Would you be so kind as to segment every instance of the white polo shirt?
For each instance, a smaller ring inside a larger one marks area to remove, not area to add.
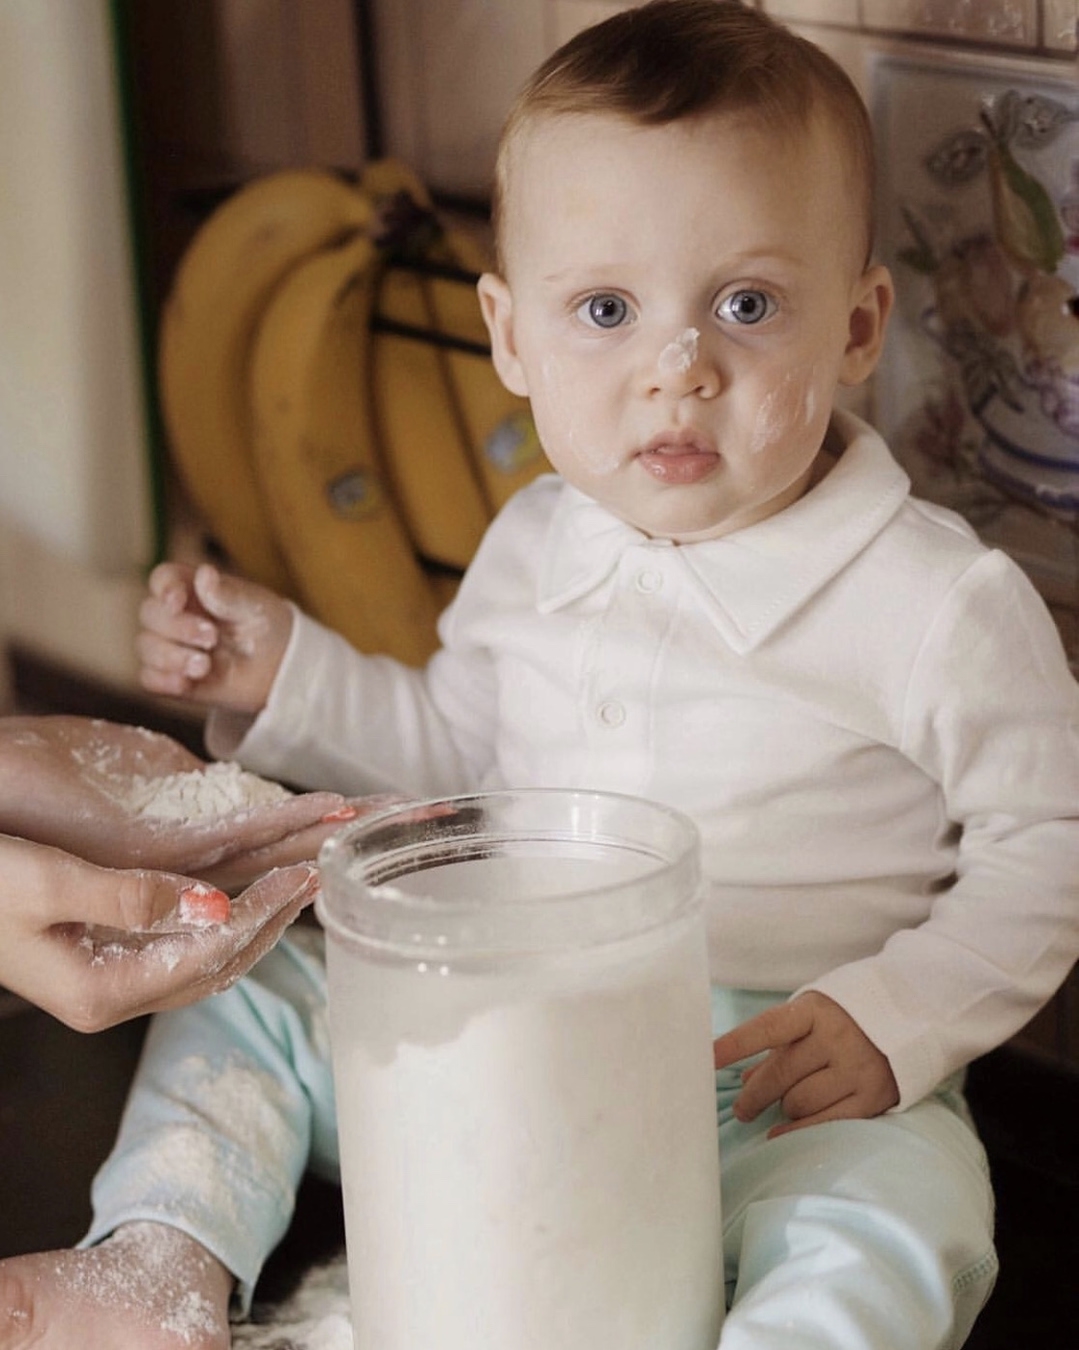
[[[356,653],[336,635],[300,615],[267,707],[250,727],[217,715],[211,719],[210,746],[267,775],[353,793],[391,788],[419,796],[503,786],[573,786],[639,794],[688,811],[702,829],[711,976],[720,985],[776,990],[820,989],[841,1003],[889,1058],[905,1106],[927,1093],[943,1076],[1011,1036],[1056,989],[1079,953],[1079,695],[1048,612],[1020,570],[1003,554],[985,549],[955,514],[910,498],[908,479],[876,433],[847,413],[834,418],[844,449],[834,469],[804,497],[777,515],[722,539],[686,545],[651,540],[551,474],[518,494],[494,521],[440,630],[443,646],[422,672]]]

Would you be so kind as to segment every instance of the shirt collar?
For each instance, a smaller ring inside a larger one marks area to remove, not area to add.
[[[668,548],[686,570],[706,610],[728,644],[739,653],[754,649],[795,613],[875,538],[899,509],[909,494],[910,481],[878,434],[852,414],[839,411],[833,415],[833,428],[843,444],[843,453],[828,475],[803,497],[771,518],[722,538],[682,546],[652,540],[568,484],[563,487],[551,523],[538,580],[537,601],[541,612],[553,612],[584,596],[605,581],[628,546]]]

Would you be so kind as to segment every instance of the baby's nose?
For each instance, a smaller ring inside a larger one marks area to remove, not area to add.
[[[694,327],[686,327],[674,335],[659,351],[653,373],[652,384],[657,391],[670,392],[680,397],[693,392],[708,396],[718,391],[718,376],[702,344],[700,331]]]
[[[659,354],[657,363],[660,373],[671,373],[684,374],[688,372],[696,361],[698,356],[700,334],[698,329],[691,327],[685,329],[663,348]]]

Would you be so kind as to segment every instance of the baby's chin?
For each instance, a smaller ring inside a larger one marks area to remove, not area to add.
[[[686,545],[718,539],[735,532],[742,527],[740,523],[725,520],[717,523],[714,522],[697,528],[673,529],[655,533],[651,537],[668,541],[676,545]]]
[[[717,520],[711,516],[676,510],[641,510],[610,502],[600,502],[614,514],[649,538],[674,544],[689,544],[718,538],[740,527],[723,519]]]

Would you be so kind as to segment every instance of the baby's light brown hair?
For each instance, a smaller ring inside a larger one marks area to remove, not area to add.
[[[874,156],[872,131],[864,103],[846,73],[823,50],[738,0],[655,0],[616,14],[570,39],[540,66],[517,97],[503,128],[495,174],[493,216],[500,269],[504,270],[503,233],[513,154],[523,130],[538,116],[569,114],[613,114],[648,126],[717,113],[746,112],[770,128],[798,136],[818,115],[833,129],[850,169],[852,209],[861,225],[864,242],[863,262],[868,265],[874,238]]]

